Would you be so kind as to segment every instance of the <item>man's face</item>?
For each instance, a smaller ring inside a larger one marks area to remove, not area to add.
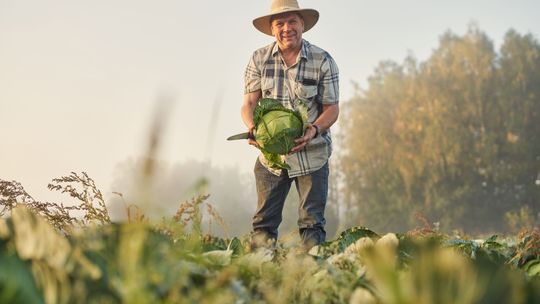
[[[271,23],[271,27],[272,33],[276,40],[281,50],[295,50],[299,49],[301,45],[302,35],[304,28],[304,23],[302,18],[296,13],[292,12],[293,13],[286,13],[278,15],[274,17]]]

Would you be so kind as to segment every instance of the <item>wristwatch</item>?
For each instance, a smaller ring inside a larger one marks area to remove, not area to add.
[[[314,137],[312,138],[317,138],[320,134],[320,130],[319,126],[318,126],[314,124],[312,126],[315,128],[316,132]]]

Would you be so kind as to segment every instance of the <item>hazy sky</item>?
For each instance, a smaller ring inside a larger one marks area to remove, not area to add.
[[[176,102],[168,111],[161,158],[171,163],[210,159],[215,166],[232,166],[246,172],[251,171],[257,151],[243,142],[226,142],[227,136],[244,130],[239,113],[243,92],[243,71],[253,50],[272,42],[272,38],[256,31],[251,24],[252,19],[269,12],[270,0],[252,0],[207,1],[163,0],[148,1],[124,0],[0,0],[0,179],[20,181],[37,199],[47,199],[46,185],[52,178],[67,175],[72,171],[87,171],[107,196],[114,190],[111,185],[118,164],[143,153],[155,103],[162,95]],[[522,34],[531,32],[538,38],[540,31],[540,1],[475,1],[471,0],[429,1],[299,0],[301,6],[318,9],[321,15],[319,23],[303,37],[330,52],[340,68],[341,86],[341,99],[344,103],[354,95],[353,81],[365,87],[366,79],[380,60],[393,60],[400,63],[410,52],[423,62],[437,46],[439,37],[448,30],[460,35],[464,34],[469,23],[474,22],[493,40],[497,50],[507,29],[513,28]]]

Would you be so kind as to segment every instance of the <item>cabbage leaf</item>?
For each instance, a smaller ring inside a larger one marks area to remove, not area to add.
[[[281,169],[291,169],[285,162],[283,156],[287,154],[296,145],[294,140],[302,136],[307,125],[307,107],[304,101],[297,101],[295,110],[289,109],[284,106],[276,99],[264,98],[259,100],[254,110],[253,119],[256,127],[255,138],[260,147],[263,155],[272,168]]]

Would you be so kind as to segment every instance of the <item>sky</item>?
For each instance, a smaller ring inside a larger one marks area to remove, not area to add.
[[[144,153],[156,105],[167,99],[166,115],[160,118],[164,127],[159,159],[172,164],[193,161],[207,161],[217,167],[231,167],[250,174],[258,151],[243,142],[226,142],[225,137],[246,130],[240,118],[244,69],[253,51],[272,42],[273,38],[258,32],[251,24],[252,19],[269,13],[270,1],[254,0],[204,1],[168,0],[147,1],[137,0],[0,0],[0,179],[18,181],[37,199],[48,200],[51,196],[46,186],[54,178],[83,171],[88,173],[108,198],[114,190],[113,183],[121,163],[141,157]],[[365,89],[369,76],[380,61],[390,60],[400,63],[411,53],[420,61],[426,60],[437,46],[439,37],[448,30],[463,36],[469,24],[474,23],[491,38],[498,49],[506,32],[512,28],[522,34],[531,33],[538,39],[540,32],[540,1],[463,0],[435,1],[299,0],[301,7],[318,9],[321,18],[315,27],[303,35],[305,39],[329,52],[338,64],[340,71],[340,99],[344,104],[355,95],[355,83]],[[333,128],[339,130],[339,122]]]

